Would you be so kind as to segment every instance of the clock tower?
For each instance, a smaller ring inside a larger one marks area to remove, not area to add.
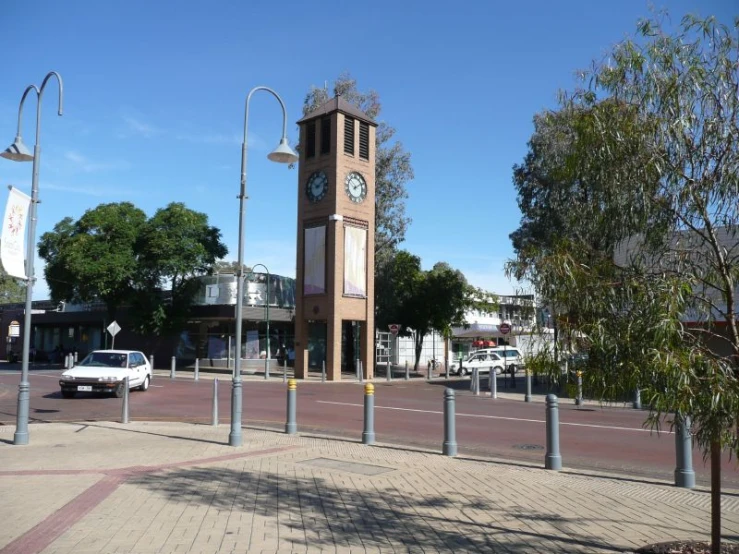
[[[309,371],[321,372],[324,361],[328,380],[341,380],[341,371],[354,372],[360,362],[366,379],[372,378],[374,370],[374,246],[375,224],[375,122],[340,96],[330,100],[300,120],[300,156],[298,176],[298,205],[295,335],[295,377],[306,378]]]

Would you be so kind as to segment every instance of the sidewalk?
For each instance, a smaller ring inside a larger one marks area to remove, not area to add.
[[[580,471],[554,472],[511,461],[445,457],[440,454],[308,435],[291,435],[244,427],[242,447],[228,447],[229,425],[211,426],[170,423],[96,423],[31,425],[29,446],[12,446],[13,426],[0,427],[0,553],[72,553],[377,552],[615,553],[674,538],[708,539],[710,525],[708,492],[678,489],[669,484]],[[739,492],[724,491],[723,534],[733,540],[739,540]]]

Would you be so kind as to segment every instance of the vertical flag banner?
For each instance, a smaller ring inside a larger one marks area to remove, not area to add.
[[[10,187],[10,191],[6,207],[2,231],[0,238],[0,262],[8,275],[22,279],[28,279],[24,262],[24,241],[26,234],[26,226],[27,218],[30,207],[31,198],[14,187]]]

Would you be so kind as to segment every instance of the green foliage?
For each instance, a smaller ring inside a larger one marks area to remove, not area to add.
[[[66,218],[59,222],[52,231],[43,234],[39,243],[39,255],[46,261],[45,274],[53,301],[101,302],[106,304],[109,318],[113,319],[118,308],[130,304],[138,332],[159,334],[178,327],[187,316],[198,285],[195,277],[209,272],[216,261],[227,253],[226,247],[220,242],[220,231],[208,225],[204,214],[187,209],[183,204],[172,203],[148,220],[144,212],[128,202],[101,205],[84,213],[78,221]]]
[[[686,16],[673,36],[665,33],[659,21],[640,21],[638,28],[641,40],[620,42],[605,59],[583,74],[583,88],[561,96],[561,110],[537,116],[528,155],[513,171],[523,217],[519,229],[511,235],[517,257],[507,265],[510,273],[529,280],[552,307],[561,332],[559,350],[588,349],[584,385],[598,397],[611,400],[641,387],[650,410],[649,423],[657,427],[674,413],[691,415],[694,437],[705,454],[723,446],[737,454],[737,414],[739,410],[739,338],[736,297],[739,278],[739,95],[738,19],[731,29],[711,19]],[[536,360],[540,370],[559,373],[558,360]],[[697,324],[688,328],[683,324],[686,317]],[[713,534],[715,552],[720,536]]]
[[[419,361],[423,339],[433,329],[444,332],[453,325],[461,325],[470,302],[469,297],[470,289],[462,273],[443,262],[438,263],[429,271],[422,270],[420,258],[405,251],[399,251],[378,273],[375,285],[383,300],[376,305],[376,326],[385,327],[391,323],[400,323],[402,335],[413,336],[416,350],[416,369]]]
[[[376,121],[382,111],[378,93],[372,90],[365,93],[358,90],[356,81],[347,72],[338,77],[334,83],[333,95],[339,95],[352,104],[378,123],[376,135],[375,200],[376,215],[375,242],[375,260],[378,267],[384,265],[393,254],[398,245],[404,241],[406,231],[411,220],[406,214],[405,200],[409,197],[404,185],[414,177],[410,153],[404,150],[401,142],[393,140],[396,130],[383,121]],[[302,114],[307,115],[329,100],[330,96],[327,90],[313,87],[306,96]]]
[[[1,269],[0,270],[0,304],[16,303],[25,301],[26,288],[25,283],[26,282],[10,276]]]

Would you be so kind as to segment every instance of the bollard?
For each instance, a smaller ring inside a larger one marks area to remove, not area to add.
[[[680,417],[678,413],[676,416],[675,437],[676,449],[676,468],[674,474],[675,486],[691,489],[695,487],[695,473],[693,469],[692,458],[692,438],[690,432],[690,427],[691,421],[689,416],[684,416]]]
[[[361,381],[360,376],[360,361],[357,357],[355,366],[356,368],[356,379],[357,381]]]
[[[409,375],[409,365],[407,360],[405,360],[405,379],[406,381],[409,380],[410,376]]]
[[[455,394],[454,390],[450,388],[446,388],[444,394],[444,439],[442,453],[448,456],[457,456],[457,449],[455,423]]]
[[[264,375],[265,380],[268,380],[270,375],[270,359],[266,359],[265,362],[265,377]]]
[[[478,395],[480,394],[480,388],[479,369],[474,367],[471,382],[471,386],[473,394]]]
[[[123,394],[122,406],[121,421],[122,424],[129,424],[129,378],[127,375],[123,380],[124,389]]]
[[[444,364],[445,368],[445,379],[448,380],[449,378],[449,367],[445,360]]]
[[[69,369],[69,357],[67,356],[65,356],[63,361],[63,365],[64,369]]]
[[[532,389],[531,374],[530,370],[527,369],[525,370],[526,374],[526,387],[525,402],[531,402],[532,397],[531,390]]]
[[[283,360],[283,383],[286,384],[287,382],[287,358],[286,356]]]
[[[322,363],[322,367],[321,380],[322,382],[326,382],[326,364],[325,359]]]
[[[176,357],[172,356],[171,361],[170,379],[175,379],[176,371]]]
[[[633,405],[633,409],[642,409],[641,402],[640,388],[636,388],[635,391]]]
[[[491,399],[497,399],[497,370],[492,367],[490,375],[490,381]]]
[[[152,353],[150,356],[150,364],[153,371],[155,367],[154,362],[154,356]]]
[[[68,364],[70,369],[71,368],[74,367],[75,362],[74,357],[72,353],[71,352],[68,356],[69,360]]]
[[[213,387],[212,410],[212,426],[216,427],[219,423],[218,408],[218,380],[216,377],[213,382]]]
[[[375,443],[374,420],[374,385],[368,382],[365,386],[364,407],[364,429],[362,435],[362,443],[366,445],[371,445]]]
[[[296,415],[296,396],[297,380],[291,378],[288,382],[287,391],[287,421],[285,427],[285,434],[294,434],[297,432]]]
[[[575,400],[575,405],[579,406],[580,405],[581,405],[583,401],[582,394],[582,374],[581,370],[576,372],[577,378],[577,386],[578,388],[577,392],[577,396]]]
[[[194,374],[194,379],[195,381],[199,381],[199,359],[197,358],[195,359]]]
[[[362,361],[360,359],[359,364],[359,369],[360,383],[363,382],[364,382],[363,365]]]
[[[390,367],[390,363],[389,359],[386,363],[386,379],[389,383],[392,379],[392,377]]]
[[[75,349],[75,351],[73,355],[73,362],[76,363],[78,362],[78,353]]]
[[[432,365],[429,363],[427,363],[427,380],[431,380],[432,378]]]
[[[559,429],[558,406],[558,399],[556,395],[549,393],[546,397],[546,444],[545,469],[558,470],[562,470],[562,462],[559,447]]]

